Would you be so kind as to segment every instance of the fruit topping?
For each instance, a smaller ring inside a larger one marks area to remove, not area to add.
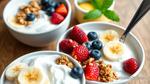
[[[98,38],[98,36],[96,32],[89,32],[87,36],[88,36],[88,39],[92,41],[93,40],[99,39]]]
[[[134,74],[137,70],[139,66],[138,65],[137,60],[135,58],[131,58],[123,62],[123,68],[125,71],[126,72],[130,74]]]
[[[50,16],[55,12],[55,8],[51,7],[50,7],[46,9],[46,13],[49,17]]]
[[[107,43],[111,41],[114,41],[119,39],[119,35],[116,31],[112,30],[106,30],[106,32],[105,30],[103,34],[102,32],[102,36],[101,34],[100,39],[103,41],[101,42]]]
[[[53,24],[57,24],[61,23],[64,19],[65,18],[61,15],[57,13],[53,13],[51,18],[50,19]]]
[[[83,69],[79,67],[76,67],[72,68],[72,69],[70,73],[71,76],[76,79],[78,78],[82,78],[83,74]]]
[[[44,5],[48,5],[49,4],[49,0],[41,0],[41,3],[44,7]]]
[[[32,13],[28,13],[30,14],[27,14],[26,19],[26,21],[31,21],[35,20],[36,16]]]
[[[11,81],[17,78],[19,74],[22,70],[27,68],[29,66],[27,64],[23,63],[20,63],[13,65],[7,69],[5,73],[7,80],[10,80]]]
[[[91,51],[90,54],[91,57],[95,58],[95,60],[99,60],[102,55],[100,51],[96,49],[95,49]]]
[[[86,66],[84,70],[84,73],[87,80],[97,80],[99,75],[99,68],[97,64],[93,61],[94,62],[89,62]]]
[[[56,9],[56,13],[58,13],[65,17],[66,16],[67,16],[68,11],[65,5],[64,4],[60,4]]]
[[[78,46],[78,43],[77,42],[72,40],[73,39],[65,39],[61,41],[59,45],[60,45],[60,50],[66,53],[71,53],[72,52],[74,48]]]
[[[98,50],[102,49],[103,45],[101,41],[99,40],[94,40],[92,43],[92,48],[94,49],[98,49]]]
[[[84,46],[80,45],[78,46],[73,49],[72,56],[77,60],[80,62],[82,62],[86,60],[89,56],[89,52],[87,48]]]
[[[115,61],[120,59],[124,54],[125,49],[125,45],[122,43],[118,41],[114,41],[107,43],[104,47],[103,49],[104,55],[106,58],[112,61]]]
[[[85,44],[84,42],[84,47],[85,45],[88,49],[89,51],[91,49],[91,45],[90,42],[86,42]]]
[[[81,44],[88,41],[88,38],[84,31],[79,28],[78,26],[74,26],[72,30],[70,31],[69,36],[70,38],[74,40],[80,44]]]

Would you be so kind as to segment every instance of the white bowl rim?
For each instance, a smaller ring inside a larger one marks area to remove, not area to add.
[[[137,71],[128,78],[124,80],[117,82],[111,83],[110,81],[110,84],[123,83],[128,81],[132,79],[139,74],[143,67],[145,62],[145,54],[144,49],[142,45],[142,44],[132,32],[130,32],[131,36],[133,36],[134,39],[138,42],[140,47],[142,51],[142,56],[143,60],[142,58],[141,63]],[[85,22],[87,23],[78,24],[77,26],[87,25],[88,23],[88,25],[93,24],[102,24],[107,25],[114,26],[120,29],[125,30],[124,27],[120,26],[116,24],[105,22]],[[61,38],[66,35],[69,31],[73,29],[73,27],[70,27],[65,33],[61,35],[61,36],[58,40],[56,46],[56,50],[59,51],[60,51],[59,49],[59,45],[60,41],[64,38]],[[108,83],[93,81],[89,81],[95,83],[109,84],[109,81]],[[86,80],[87,82],[90,80]]]
[[[69,57],[69,59],[73,60],[75,64],[79,66],[80,67],[82,66],[74,59],[69,55],[65,53],[57,51],[54,51],[44,50],[42,51],[37,51],[29,53],[22,55],[16,59],[14,60],[9,64],[7,65],[3,71],[3,72],[0,78],[0,84],[2,82],[2,78],[5,74],[6,69],[10,66],[10,64],[12,64],[18,60],[25,58],[28,56],[34,55],[42,53],[55,53],[62,54],[68,57]],[[83,73],[82,83],[86,84],[85,83],[86,81],[85,76]]]
[[[6,25],[7,23],[8,28],[18,33],[30,35],[38,35],[43,34],[54,31],[61,27],[61,26],[65,24],[65,21],[66,23],[69,18],[70,20],[70,16],[72,12],[71,5],[69,1],[70,0],[63,0],[66,2],[68,9],[68,13],[63,22],[62,22],[55,27],[55,29],[42,32],[34,32],[36,33],[24,32],[18,31],[15,29],[13,28],[15,27],[11,27],[6,20],[5,16],[4,18],[5,14],[4,16],[6,10],[11,3],[12,1],[16,1],[14,0],[12,0],[8,2],[4,9],[3,14],[3,18]]]
[[[84,13],[88,13],[89,12],[85,10],[80,7],[78,3],[78,0],[74,0],[75,7],[80,10],[80,11]],[[111,6],[109,7],[110,9],[113,5],[114,7],[115,1],[116,0],[113,0],[113,2]]]

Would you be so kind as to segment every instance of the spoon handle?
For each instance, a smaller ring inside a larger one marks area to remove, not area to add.
[[[123,34],[120,39],[121,42],[124,42],[125,39],[128,34],[131,30],[132,28],[133,30],[133,28],[138,21],[139,23],[139,21],[150,9],[150,0],[143,0],[141,4],[135,14],[131,21],[127,27],[127,28]]]

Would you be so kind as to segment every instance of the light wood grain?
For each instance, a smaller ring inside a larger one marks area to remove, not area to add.
[[[55,50],[56,41],[52,42],[48,47],[42,48],[34,48],[23,44],[19,42],[13,37],[12,37],[10,33],[8,32],[7,27],[4,23],[3,19],[2,18],[3,10],[5,6],[8,2],[10,0],[0,0],[0,74],[1,74],[5,67],[11,62],[20,56],[27,53],[35,51],[44,50]],[[149,75],[150,67],[150,31],[150,25],[149,27],[150,21],[150,12],[148,12],[144,17],[135,27],[132,31],[138,38],[141,42],[143,46],[145,51],[146,59],[144,67],[140,74],[134,79],[129,82],[129,84],[150,84],[150,73]],[[142,0],[116,0],[115,10],[116,10],[119,15],[121,19],[120,23],[115,23],[120,25],[126,27],[131,19],[133,15],[138,7],[138,6]],[[71,26],[77,24],[76,19],[75,21],[74,12],[72,16]],[[72,8],[74,11],[74,7],[72,4]],[[74,0],[70,0],[72,1]]]

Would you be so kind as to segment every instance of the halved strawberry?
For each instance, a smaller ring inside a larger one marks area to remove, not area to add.
[[[65,5],[64,4],[60,4],[56,9],[55,12],[60,14],[65,17],[66,16],[67,16],[68,11]]]
[[[88,41],[88,37],[87,37],[86,33],[77,26],[74,26],[72,30],[70,31],[69,36],[70,38],[76,41],[81,44],[83,44],[83,43]]]
[[[53,24],[57,24],[61,23],[64,19],[65,18],[61,15],[57,13],[53,13],[51,19],[50,19]]]
[[[89,56],[89,52],[87,48],[84,46],[80,45],[78,46],[73,49],[72,56],[77,60],[81,62],[85,61]]]
[[[97,64],[96,65],[95,61],[91,61],[93,62],[89,62],[86,66],[84,70],[85,76],[87,80],[97,80],[99,75],[99,68]]]

